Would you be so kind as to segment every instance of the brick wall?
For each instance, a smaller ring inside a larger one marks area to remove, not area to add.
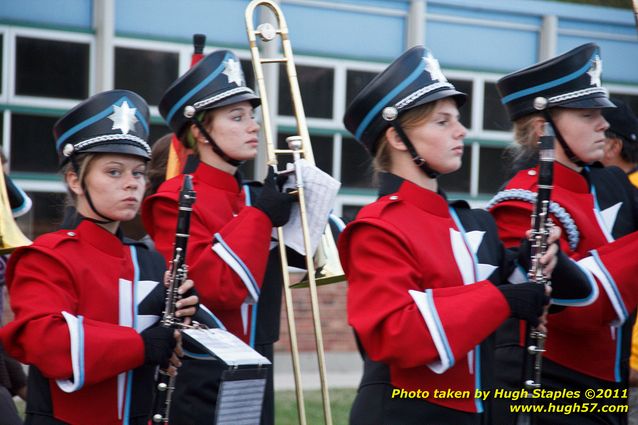
[[[344,282],[321,286],[317,288],[324,346],[324,351],[357,351],[352,330],[347,322],[346,311],[346,294],[347,284]],[[310,293],[307,288],[292,289],[295,321],[300,352],[315,351],[315,338],[311,312]],[[275,350],[281,352],[290,351],[288,328],[285,305],[283,305],[281,316],[281,332],[280,339],[275,346]]]

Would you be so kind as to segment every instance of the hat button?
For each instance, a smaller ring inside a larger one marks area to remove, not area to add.
[[[74,232],[70,231],[66,233],[68,234],[66,235],[70,236],[74,236],[77,234]]]
[[[64,156],[69,157],[74,151],[74,145],[70,143],[67,143],[64,147],[62,152]]]
[[[533,176],[537,175],[536,170],[532,170],[534,169],[528,171],[528,175]]]

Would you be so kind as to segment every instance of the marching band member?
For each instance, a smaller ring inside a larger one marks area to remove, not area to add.
[[[562,249],[595,277],[600,295],[595,302],[585,307],[563,310],[549,316],[541,383],[543,389],[551,390],[622,389],[627,388],[627,371],[633,314],[638,300],[638,288],[635,284],[638,265],[633,259],[638,245],[638,210],[632,194],[633,190],[625,174],[617,167],[601,168],[597,162],[603,158],[605,135],[608,125],[600,109],[614,107],[601,83],[602,63],[598,46],[590,42],[552,59],[536,64],[503,77],[497,83],[502,102],[514,124],[514,138],[520,148],[519,163],[526,163],[525,158],[536,154],[536,142],[546,121],[551,123],[556,135],[554,178],[554,187],[550,206],[551,220],[563,230],[560,242]],[[495,197],[488,207],[496,220],[501,238],[508,247],[514,247],[529,227],[529,218],[536,194],[537,168],[528,168],[518,172]],[[521,388],[519,364],[523,356],[518,323],[510,323],[500,334],[501,343],[495,354],[504,367],[497,369],[499,385],[509,388]],[[567,414],[539,414],[538,424],[624,424],[624,414],[603,412],[598,408],[595,412]],[[606,403],[626,404],[621,392],[621,397],[604,398]],[[496,424],[512,423],[504,410]],[[565,404],[586,399],[561,399]]]
[[[277,258],[270,254],[272,228],[287,223],[294,197],[280,191],[271,170],[258,196],[251,188],[242,185],[238,167],[244,162],[257,156],[259,126],[254,117],[254,110],[261,100],[246,86],[239,59],[232,51],[220,50],[206,56],[167,89],[159,105],[160,113],[186,148],[193,150],[200,161],[192,175],[197,197],[191,216],[191,231],[187,256],[190,277],[199,282],[197,287],[202,303],[216,315],[226,328],[272,361],[274,343],[278,338],[282,283]],[[185,358],[178,377],[170,421],[171,425],[209,422],[213,419],[220,371],[212,362]],[[175,226],[177,218],[177,197],[183,176],[178,176],[163,183],[154,195],[144,200],[143,221],[158,250],[168,259],[172,251],[172,239],[167,232]],[[272,373],[271,368],[265,404],[263,423],[274,423]]]
[[[460,169],[466,130],[459,120],[458,106],[464,103],[467,95],[457,91],[441,72],[437,60],[421,45],[404,53],[363,89],[348,107],[344,117],[345,127],[373,154],[376,168],[381,171],[381,198],[361,210],[356,219],[347,226],[339,240],[340,257],[348,280],[348,316],[364,351],[364,374],[351,413],[350,424],[478,424],[485,420],[483,400],[473,398],[475,389],[490,388],[491,347],[493,343],[490,336],[508,317],[517,317],[538,324],[546,301],[543,286],[529,283],[508,284],[507,280],[515,267],[515,261],[500,243],[493,221],[487,212],[470,209],[465,201],[449,202],[438,186],[437,177]],[[556,265],[557,247],[553,243],[542,260],[546,274]],[[472,394],[460,398],[436,397],[435,391],[468,391]],[[401,398],[401,392],[422,391],[419,399]],[[555,230],[549,243],[559,236]]]
[[[173,372],[179,364],[177,342],[178,338],[171,329],[155,325],[164,309],[165,289],[162,284],[165,267],[162,257],[142,244],[122,238],[119,228],[120,222],[130,220],[137,214],[145,188],[145,168],[151,152],[147,143],[149,121],[148,108],[144,100],[132,91],[114,90],[97,94],[81,103],[56,122],[54,132],[64,178],[75,207],[84,220],[72,231],[64,230],[42,235],[32,245],[17,249],[9,259],[7,278],[15,320],[1,329],[4,348],[20,361],[30,365],[28,398],[26,409],[27,423],[52,425],[67,424],[133,424],[146,425],[150,413],[154,372],[159,364]],[[197,296],[182,299],[180,316],[193,315]],[[183,293],[192,287],[192,281],[188,281],[179,289]]]

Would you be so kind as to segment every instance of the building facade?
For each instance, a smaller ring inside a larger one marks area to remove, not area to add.
[[[317,164],[343,183],[335,212],[351,219],[359,208],[375,198],[368,157],[345,130],[340,120],[349,101],[384,66],[412,44],[426,44],[439,60],[446,75],[461,90],[470,94],[470,100],[461,112],[468,131],[463,169],[442,179],[442,186],[453,195],[460,194],[480,205],[495,192],[504,179],[502,151],[511,142],[510,125],[496,93],[495,81],[506,73],[560,53],[591,40],[601,45],[604,65],[603,82],[613,94],[622,97],[638,110],[638,38],[632,12],[627,10],[536,0],[355,0],[279,0],[289,28],[299,76],[300,86]],[[3,154],[8,158],[11,175],[34,199],[34,210],[19,222],[30,237],[52,229],[60,218],[65,192],[58,171],[51,130],[56,119],[80,100],[99,91],[112,88],[131,89],[141,94],[152,106],[152,134],[153,140],[168,131],[157,111],[157,103],[166,87],[190,66],[191,39],[194,32],[207,35],[206,53],[218,48],[231,48],[241,56],[249,83],[253,80],[243,14],[248,0],[3,0],[0,6],[0,132]],[[277,137],[281,141],[296,130],[285,73],[271,70],[274,93],[269,93]],[[265,168],[263,161],[246,165],[244,174],[259,177]]]

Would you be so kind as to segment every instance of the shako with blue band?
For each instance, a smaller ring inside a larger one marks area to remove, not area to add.
[[[112,90],[99,93],[78,104],[55,123],[53,130],[57,150],[60,160],[60,165],[64,165],[72,155],[83,153],[118,153],[138,156],[150,160],[151,150],[148,143],[149,133],[149,109],[145,100],[134,92],[126,90]]]
[[[244,101],[250,101],[254,108],[260,105],[260,99],[246,84],[240,61],[234,53],[228,50],[219,50],[209,54],[177,80],[166,90],[159,104],[159,111],[175,134],[179,136],[191,116],[202,111]],[[189,116],[185,116],[186,111]]]
[[[343,119],[345,127],[374,155],[376,151],[378,139],[390,125],[390,121],[394,120],[402,113],[415,107],[444,98],[453,97],[459,107],[465,103],[466,94],[457,91],[442,73],[438,62],[424,46],[415,46],[404,53],[399,57],[359,92],[347,109]]]
[[[608,91],[601,85],[602,62],[599,47],[593,43],[588,43],[575,48],[561,55],[507,75],[498,80],[497,86],[501,99],[512,121],[545,108],[557,107],[585,109],[614,107],[608,97]],[[541,107],[533,102],[539,97],[545,99],[547,103]]]

